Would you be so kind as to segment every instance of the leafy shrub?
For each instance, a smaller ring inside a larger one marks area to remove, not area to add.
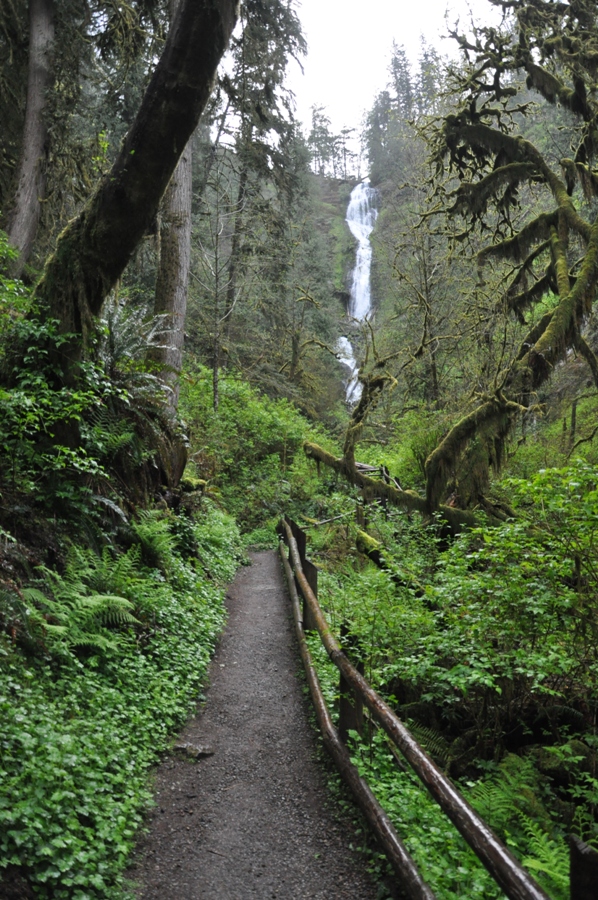
[[[374,730],[371,741],[361,740],[356,733],[352,733],[351,758],[392,821],[398,833],[415,860],[424,879],[432,888],[439,900],[455,900],[459,898],[501,898],[503,894],[453,826],[432,799],[417,777],[406,764],[399,768],[382,731]],[[310,634],[308,641],[328,707],[333,711],[338,699],[338,670],[329,660],[317,634]]]

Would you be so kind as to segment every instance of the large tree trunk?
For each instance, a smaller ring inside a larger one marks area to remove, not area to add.
[[[93,331],[94,319],[100,312],[103,301],[122,273],[133,252],[157,213],[160,200],[209,98],[218,64],[226,48],[237,18],[237,0],[182,0],[176,13],[161,57],[145,94],[139,111],[114,164],[80,215],[67,227],[58,240],[55,252],[47,261],[43,276],[36,289],[36,296],[50,316],[59,321],[61,333],[76,335],[63,344],[60,351],[66,379],[73,375],[68,370],[80,360],[82,346]]]
[[[180,159],[164,196],[162,204],[160,230],[160,254],[155,293],[154,314],[164,316],[164,328],[167,333],[152,353],[152,358],[162,366],[161,378],[169,387],[169,405],[173,413],[177,409],[180,385],[179,376],[182,365],[191,244],[192,158],[192,142],[189,141]]]
[[[10,244],[18,251],[18,256],[11,268],[11,274],[19,278],[30,256],[38,225],[46,184],[46,163],[48,151],[48,131],[45,119],[48,92],[52,77],[52,61],[55,37],[53,0],[29,0],[29,47],[27,96],[23,138],[17,175],[15,196],[9,216],[7,232]]]
[[[192,168],[192,140],[189,140],[182,154],[162,200],[160,222],[160,250],[155,292],[154,313],[164,317],[164,328],[167,332],[159,347],[155,348],[152,357],[162,368],[161,375],[163,382],[169,387],[168,404],[172,412],[177,411],[180,386],[179,378],[182,365],[191,246]],[[180,0],[170,0],[171,23]]]

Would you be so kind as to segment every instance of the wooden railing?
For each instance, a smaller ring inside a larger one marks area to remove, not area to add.
[[[413,900],[429,899],[435,896],[423,879],[392,824],[351,761],[344,741],[350,728],[358,729],[363,705],[400,751],[443,811],[453,823],[510,900],[548,900],[547,895],[468,803],[428,756],[394,712],[369,685],[357,667],[353,665],[334,637],[317,601],[317,569],[306,557],[306,535],[293,521],[283,519],[279,525],[280,551],[291,597],[299,646],[324,743],[338,767],[341,775],[353,792],[370,825],[398,875],[402,890]],[[339,669],[341,680],[341,700],[338,731],[334,725],[323,697],[305,638],[307,630],[317,630],[330,659]],[[571,900],[598,900],[598,853],[577,839],[571,838]],[[289,547],[289,559],[285,553],[284,543]],[[299,591],[303,598],[303,610],[299,600]]]

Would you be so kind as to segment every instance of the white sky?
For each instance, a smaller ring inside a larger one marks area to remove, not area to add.
[[[359,128],[364,111],[370,108],[377,93],[385,88],[393,38],[399,46],[403,45],[414,63],[418,58],[421,34],[444,55],[454,55],[454,42],[439,36],[447,31],[444,16],[448,6],[450,26],[460,15],[462,27],[470,20],[469,8],[474,9],[476,19],[486,22],[496,13],[486,0],[372,0],[298,0],[297,9],[308,44],[308,56],[303,60],[304,76],[293,62],[287,83],[296,95],[298,119],[307,127],[311,118],[310,108],[314,104],[325,107],[335,133],[345,126]]]

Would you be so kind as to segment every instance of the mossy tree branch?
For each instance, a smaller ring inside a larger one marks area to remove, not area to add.
[[[427,517],[432,515],[426,499],[413,490],[401,490],[392,484],[376,480],[362,473],[355,466],[349,467],[344,457],[338,458],[329,453],[315,443],[305,442],[304,451],[307,457],[313,460],[318,464],[323,464],[342,475],[351,483],[362,489],[369,499],[383,499],[395,506],[409,512],[418,512]],[[441,518],[445,520],[452,530],[456,533],[466,527],[471,527],[475,525],[475,515],[471,512],[440,505],[439,509],[431,511],[438,512]]]
[[[433,510],[438,507],[448,481],[452,474],[457,461],[473,437],[484,433],[491,438],[497,455],[493,461],[498,466],[500,462],[501,446],[512,426],[514,417],[523,411],[523,407],[519,404],[506,400],[501,394],[488,399],[454,425],[436,448],[428,457],[425,464],[426,481],[426,497],[428,509]]]
[[[576,347],[578,351],[588,364],[590,368],[595,385],[598,387],[598,359],[596,355],[582,336],[578,333],[576,341]]]
[[[541,301],[544,296],[555,289],[555,283],[553,271],[549,270],[544,276],[536,281],[531,288],[513,296],[507,296],[506,303],[507,309],[515,314],[521,323],[526,323],[522,312],[526,309]]]

